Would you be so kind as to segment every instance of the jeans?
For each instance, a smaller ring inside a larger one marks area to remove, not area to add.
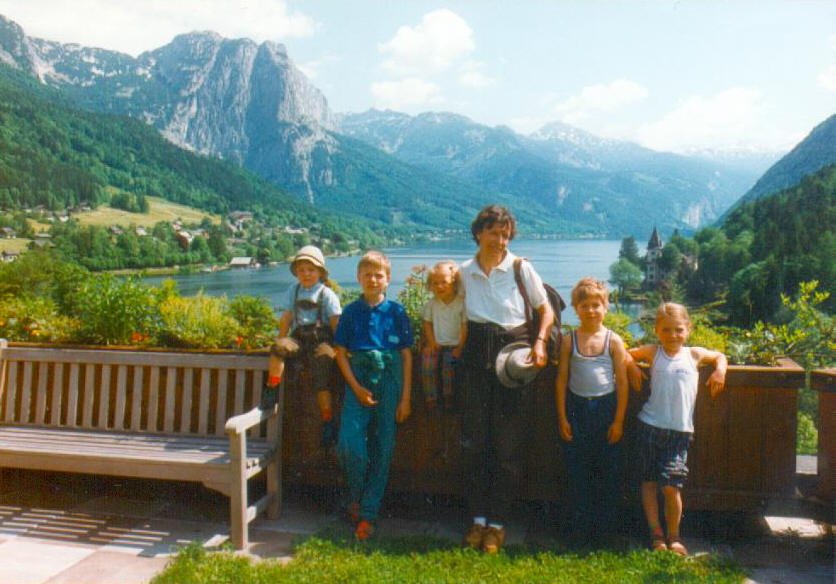
[[[351,499],[360,503],[360,517],[371,522],[377,519],[388,480],[389,469],[394,449],[396,430],[396,413],[402,390],[402,366],[400,354],[396,351],[368,351],[355,353],[350,359],[352,371],[360,384],[373,393],[377,405],[370,407],[361,405],[352,390],[347,385],[341,417],[341,424],[337,447],[337,456],[346,475]]]
[[[615,531],[621,501],[623,458],[621,442],[610,445],[607,440],[607,431],[614,420],[617,402],[615,391],[599,398],[586,399],[567,390],[567,416],[572,429],[573,440],[564,444],[568,475],[569,499],[573,517],[573,531],[583,535],[592,533],[601,534]]]

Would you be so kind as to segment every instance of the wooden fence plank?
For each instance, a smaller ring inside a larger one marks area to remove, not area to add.
[[[76,427],[78,424],[78,411],[80,366],[76,363],[70,364],[66,413],[65,424],[70,427]]]
[[[111,365],[102,365],[101,377],[99,387],[99,399],[98,428],[105,429],[109,427],[108,422],[110,406],[110,397]]]
[[[146,430],[150,432],[158,432],[158,426],[159,387],[160,367],[151,367],[149,377],[149,394],[147,416],[147,423]]]
[[[172,432],[174,428],[175,410],[175,396],[177,376],[177,369],[174,367],[168,367],[166,373],[166,385],[164,411],[164,421],[163,430],[168,433]]]
[[[20,394],[20,415],[18,419],[21,423],[29,423],[30,418],[32,373],[33,365],[32,361],[26,361],[23,366],[23,383]]]
[[[125,428],[125,418],[127,386],[127,366],[120,364],[117,368],[116,395],[113,426],[114,429],[121,430]]]
[[[49,422],[52,426],[61,424],[63,384],[65,364],[55,363],[53,370],[53,374]]]
[[[211,399],[210,390],[211,370],[203,367],[200,371],[200,385],[198,411],[198,434],[206,434],[208,430],[210,399]]]
[[[225,434],[225,423],[227,418],[226,414],[227,390],[228,370],[220,369],[218,372],[218,387],[216,397],[215,424],[215,435],[221,436]]]
[[[34,424],[40,425],[44,422],[46,413],[47,395],[47,387],[49,363],[45,362],[38,363],[38,383],[36,391],[35,401],[36,403]]]
[[[181,413],[179,429],[180,433],[191,433],[191,419],[193,384],[193,379],[194,369],[185,367],[183,375],[182,398]]]
[[[13,361],[8,362],[8,382],[5,397],[5,422],[12,422],[15,420],[17,391],[17,380],[18,376],[19,362]]]
[[[133,432],[141,430],[142,409],[143,383],[144,368],[141,366],[135,366],[133,372],[133,386],[131,398],[131,417],[130,428]]]

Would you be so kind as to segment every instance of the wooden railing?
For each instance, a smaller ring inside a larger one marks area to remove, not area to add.
[[[797,391],[805,382],[804,370],[792,361],[784,360],[776,367],[730,366],[726,390],[712,400],[706,391],[700,390],[695,412],[695,439],[690,452],[689,465],[691,469],[686,498],[689,508],[724,509],[758,508],[769,497],[788,494],[792,490],[795,468]],[[425,408],[417,375],[413,391],[413,417],[399,428],[390,484],[393,490],[462,495],[460,469],[460,425],[456,414]],[[520,495],[528,500],[559,500],[565,496],[565,466],[558,436],[554,399],[554,370],[546,370],[540,375],[533,401],[527,405],[530,424],[529,447],[524,464],[526,480]],[[334,455],[318,446],[319,425],[314,396],[308,391],[290,387],[286,395],[283,457],[286,481],[305,484],[332,485],[342,482]],[[641,393],[631,392],[624,438],[627,464],[624,485],[626,497],[637,497],[636,454],[634,440],[636,416],[647,396],[646,386]],[[711,370],[703,369],[700,383],[704,384]]]
[[[810,381],[811,388],[819,393],[819,418],[818,422],[819,434],[818,463],[818,479],[815,495],[819,498],[832,505],[836,491],[836,368],[812,371]]]

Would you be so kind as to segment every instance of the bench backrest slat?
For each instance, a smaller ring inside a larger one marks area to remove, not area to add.
[[[67,397],[66,403],[67,405],[67,413],[64,424],[69,427],[77,427],[77,416],[79,388],[80,367],[78,363],[72,363],[70,366]]]
[[[30,419],[31,401],[31,396],[32,374],[33,366],[32,362],[25,362],[23,370],[23,386],[20,393],[20,418],[24,423],[28,423]]]
[[[166,371],[166,386],[164,408],[164,415],[163,432],[170,433],[174,431],[175,407],[175,396],[177,372],[176,368],[172,367],[168,367]]]
[[[150,367],[149,382],[147,413],[145,429],[146,428],[150,431],[156,432],[157,428],[159,393],[160,367]]]
[[[131,412],[130,431],[141,431],[143,386],[144,367],[135,367],[133,370],[133,381],[131,399]]]
[[[226,420],[231,416],[242,413],[259,404],[267,361],[264,356],[160,353],[77,349],[51,349],[15,347],[3,347],[0,341],[0,423],[136,432],[207,435],[224,436]],[[265,427],[259,425],[248,433],[253,437],[264,437]]]
[[[98,419],[98,428],[109,428],[109,423],[108,419],[110,408],[111,371],[112,365],[102,365],[100,382],[98,385],[98,402],[99,406]]]
[[[210,397],[210,392],[211,370],[203,367],[200,371],[200,386],[198,414],[198,426],[197,430],[198,434],[204,435],[208,433]]]
[[[93,416],[95,373],[95,366],[92,364],[84,364],[84,392],[81,421],[81,428],[88,428],[92,427],[93,421]]]
[[[51,393],[51,401],[49,425],[59,425],[61,421],[63,399],[62,398],[62,391],[64,382],[63,378],[64,376],[65,364],[61,363],[55,363],[53,369],[53,373]]]
[[[15,362],[8,362],[8,381],[5,392],[5,414],[4,418],[6,422],[12,422],[15,418],[15,409],[17,402],[17,395],[18,373],[19,363]]]
[[[191,368],[185,368],[183,372],[183,382],[181,395],[182,399],[180,412],[179,429],[180,433],[191,433],[192,396],[194,385],[194,370]]]
[[[123,365],[117,366],[116,398],[114,410],[113,428],[119,430],[123,430],[125,426],[126,395],[127,393],[127,366]]]
[[[227,406],[227,389],[228,371],[223,369],[218,371],[217,388],[217,394],[215,424],[215,435],[223,435],[225,422],[227,418],[226,412]]]
[[[49,364],[45,362],[40,362],[38,368],[38,377],[37,390],[35,398],[36,405],[35,410],[35,415],[34,424],[43,424],[46,411],[46,395],[48,372],[48,368]]]

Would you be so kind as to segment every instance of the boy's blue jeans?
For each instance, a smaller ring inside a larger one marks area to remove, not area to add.
[[[353,353],[350,359],[352,371],[360,384],[373,393],[377,405],[370,407],[361,405],[351,389],[347,384],[341,418],[341,424],[337,448],[337,456],[346,475],[351,499],[360,503],[360,517],[371,522],[377,519],[387,482],[394,446],[396,430],[396,413],[402,390],[402,363],[399,351],[364,351]]]
[[[617,403],[615,391],[599,398],[587,399],[567,391],[567,416],[572,429],[573,440],[564,443],[568,475],[569,501],[573,518],[572,531],[580,535],[611,533],[616,530],[621,498],[623,461],[621,441],[612,445],[607,442],[607,432],[614,419]]]

